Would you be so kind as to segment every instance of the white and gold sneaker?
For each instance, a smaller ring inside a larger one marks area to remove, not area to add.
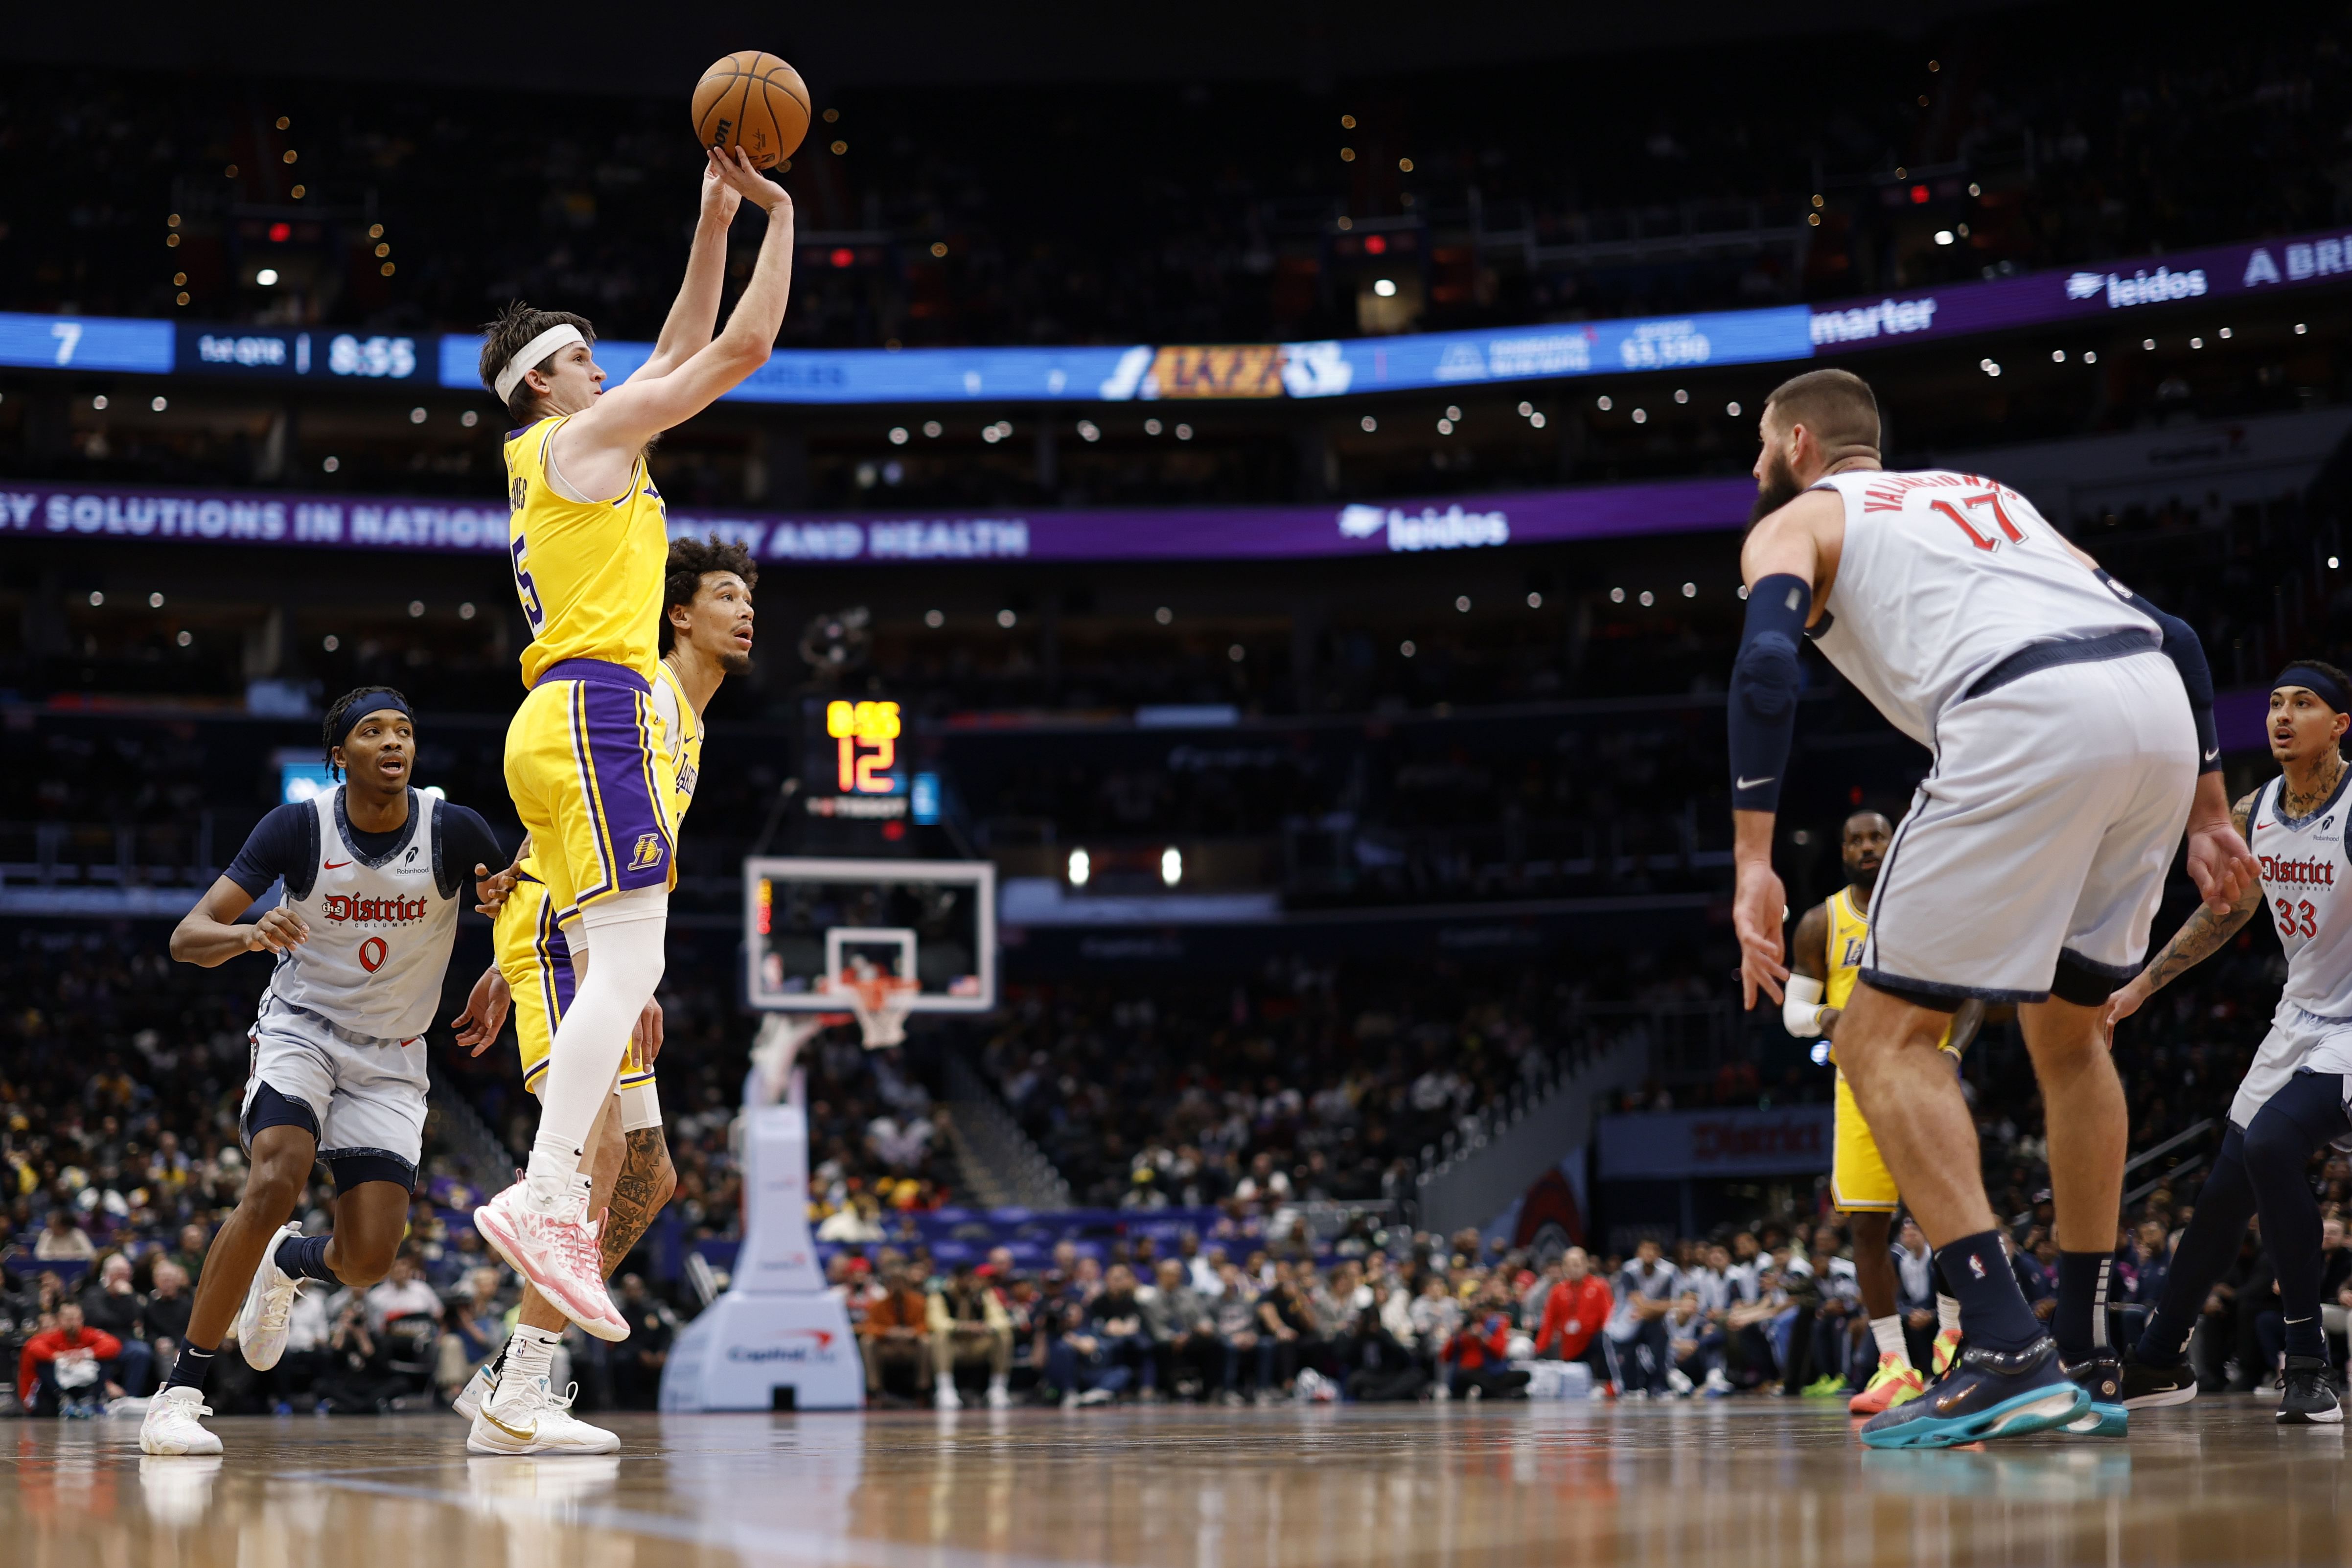
[[[579,1420],[569,1413],[579,1385],[572,1384],[563,1395],[555,1395],[545,1376],[528,1376],[509,1367],[476,1414],[467,1445],[470,1452],[485,1455],[576,1454],[586,1455],[616,1453],[621,1444],[616,1434]]]

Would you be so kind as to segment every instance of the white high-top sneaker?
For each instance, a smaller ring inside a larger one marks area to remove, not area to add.
[[[272,1369],[280,1360],[289,1336],[290,1311],[305,1280],[284,1271],[276,1262],[276,1252],[286,1238],[302,1235],[299,1223],[289,1222],[271,1238],[254,1274],[235,1326],[241,1353],[248,1365],[257,1371]]]
[[[630,1326],[613,1305],[604,1279],[598,1226],[586,1216],[589,1179],[583,1174],[573,1186],[550,1203],[532,1194],[528,1178],[520,1179],[473,1212],[476,1228],[502,1258],[585,1332],[611,1342],[627,1339]]]
[[[618,1435],[572,1417],[569,1411],[578,1386],[572,1384],[563,1395],[555,1395],[544,1376],[528,1376],[510,1365],[475,1417],[467,1441],[468,1451],[488,1455],[572,1454],[610,1454],[620,1447]]]
[[[200,1417],[213,1414],[203,1403],[203,1391],[191,1385],[176,1385],[162,1390],[151,1400],[141,1427],[140,1443],[142,1453],[157,1457],[215,1456],[222,1453],[220,1437],[202,1426]]]

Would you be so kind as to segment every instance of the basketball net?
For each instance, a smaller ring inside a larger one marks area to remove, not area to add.
[[[825,983],[828,993],[845,992],[850,1011],[860,1027],[865,1047],[870,1050],[892,1047],[903,1044],[906,1020],[921,986],[919,981],[882,973],[862,961],[856,965],[856,972]]]

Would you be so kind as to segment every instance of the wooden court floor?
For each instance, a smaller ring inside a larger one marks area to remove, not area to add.
[[[131,1422],[0,1424],[0,1563],[11,1568],[619,1568],[747,1563],[911,1568],[1252,1568],[1255,1565],[1696,1563],[1822,1568],[1852,1563],[2352,1563],[2352,1485],[2342,1429],[2274,1427],[2265,1404],[2225,1397],[2137,1415],[2128,1439],[2033,1437],[1972,1451],[1882,1455],[1859,1448],[1836,1407],[1742,1401],[1721,1405],[1359,1407],[1229,1412],[1187,1408],[862,1415],[619,1417],[626,1447],[615,1458],[481,1458],[465,1453],[463,1424],[449,1416],[223,1419],[224,1460],[143,1458]]]

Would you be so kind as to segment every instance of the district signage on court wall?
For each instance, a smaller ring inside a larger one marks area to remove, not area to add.
[[[1620,1114],[1601,1118],[1598,1131],[1599,1174],[1603,1180],[1672,1180],[1818,1173],[1830,1169],[1832,1149],[1832,1107],[1822,1104],[1768,1109],[1741,1109]]]

